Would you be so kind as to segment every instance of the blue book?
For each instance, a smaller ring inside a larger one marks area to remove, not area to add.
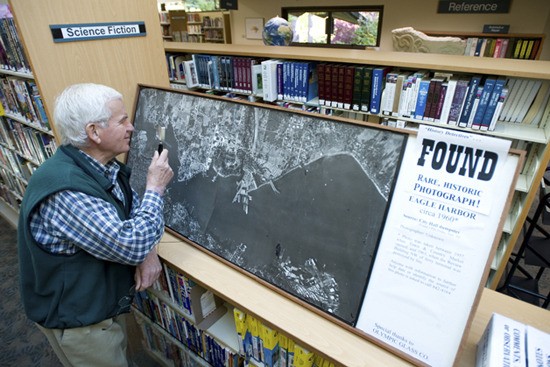
[[[316,64],[312,62],[308,62],[306,65],[306,69],[305,76],[306,77],[305,84],[306,91],[305,92],[305,97],[303,102],[307,102],[317,97],[318,97],[318,86],[319,84],[318,79],[318,75],[316,71]]]
[[[475,100],[478,87],[481,81],[481,75],[474,75],[471,79],[469,85],[468,91],[465,99],[463,108],[460,117],[458,127],[467,127],[471,112],[474,101]]]
[[[480,129],[483,118],[484,115],[491,96],[496,82],[496,77],[489,76],[485,80],[483,87],[483,91],[480,98],[479,103],[475,112],[472,123],[472,129]]]
[[[381,98],[384,86],[385,77],[391,67],[380,67],[378,68],[374,68],[372,72],[371,85],[371,95],[370,112],[373,114],[379,114],[381,111]]]
[[[423,79],[420,83],[418,91],[417,100],[416,102],[414,118],[417,119],[422,120],[426,109],[428,93],[430,84],[430,79]]]
[[[289,100],[290,93],[291,79],[291,69],[292,65],[290,61],[284,61],[283,64],[283,99],[285,100]]]
[[[481,123],[480,130],[489,130],[490,125],[498,103],[501,98],[502,91],[507,81],[507,77],[499,77],[496,81],[494,86],[493,91],[489,99],[486,110]]]

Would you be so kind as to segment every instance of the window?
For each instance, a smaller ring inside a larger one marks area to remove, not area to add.
[[[382,22],[383,6],[364,6],[360,7],[296,7],[282,8],[283,17],[288,20],[294,33],[292,44],[296,45],[324,47],[358,48],[373,47],[379,47]]]

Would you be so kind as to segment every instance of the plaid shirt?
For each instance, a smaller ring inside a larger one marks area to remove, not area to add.
[[[164,230],[163,205],[163,199],[159,194],[153,191],[146,191],[140,204],[137,193],[132,189],[132,208],[129,219],[124,221],[120,219],[114,206],[101,199],[76,191],[65,190],[55,193],[42,202],[38,208],[32,213],[30,224],[32,234],[36,241],[49,251],[58,254],[73,254],[79,250],[83,250],[100,259],[131,265],[136,265],[142,262],[152,247],[159,242]],[[115,186],[113,193],[119,199],[124,201],[124,197],[116,179],[120,166],[114,161],[104,165],[82,152],[92,166],[107,177]]]

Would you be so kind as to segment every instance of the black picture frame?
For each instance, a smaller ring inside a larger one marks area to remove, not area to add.
[[[165,225],[185,240],[238,268],[262,282],[350,325],[355,325],[379,242],[408,137],[407,132],[378,125],[262,104],[186,91],[139,85],[133,117],[135,129],[126,162],[132,169],[132,186],[143,195],[148,165],[159,143],[158,128],[165,127],[164,149],[168,149],[170,162],[175,174],[165,193]]]

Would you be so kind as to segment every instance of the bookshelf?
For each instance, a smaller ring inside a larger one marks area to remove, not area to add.
[[[36,168],[55,152],[56,144],[37,84],[34,79],[29,61],[20,39],[13,19],[9,14],[8,5],[2,3],[4,18],[0,19],[0,32],[2,55],[0,62],[0,188],[0,199],[7,219],[15,225],[18,211],[28,180]]]
[[[533,34],[511,33],[502,34],[467,32],[462,33],[435,31],[423,31],[426,35],[446,37],[450,36],[454,37],[458,37],[466,41],[467,45],[465,55],[474,56],[475,49],[478,42],[483,49],[485,51],[478,56],[497,58],[507,58],[518,59],[539,60],[545,38],[545,34]]]
[[[227,44],[231,44],[231,36],[230,15],[228,12],[213,11],[209,12],[188,12],[186,15],[186,33],[182,33],[180,41],[192,43],[206,43]]]
[[[326,53],[324,49],[289,47],[253,46],[239,45],[221,45],[193,44],[169,42],[164,45],[166,53],[183,55],[202,54],[247,57],[262,59],[305,60],[345,64],[387,66],[411,70],[425,70],[445,72],[502,76],[530,80],[550,80],[550,63],[545,61],[483,58],[474,58],[452,55],[433,55],[392,52],[377,52],[358,50],[341,50],[337,53]],[[538,191],[540,181],[550,158],[550,124],[547,118],[537,126],[520,123],[498,122],[493,131],[482,131],[465,128],[463,130],[511,140],[523,149],[527,150],[527,160],[516,189],[512,209],[507,217],[506,222],[486,286],[495,290],[506,267],[507,261],[520,234],[528,212]],[[411,118],[398,118],[408,125],[429,124],[461,130],[458,126],[452,126]],[[384,116],[370,114],[360,115],[353,113],[350,117],[382,122]],[[547,103],[540,108],[547,109]]]

